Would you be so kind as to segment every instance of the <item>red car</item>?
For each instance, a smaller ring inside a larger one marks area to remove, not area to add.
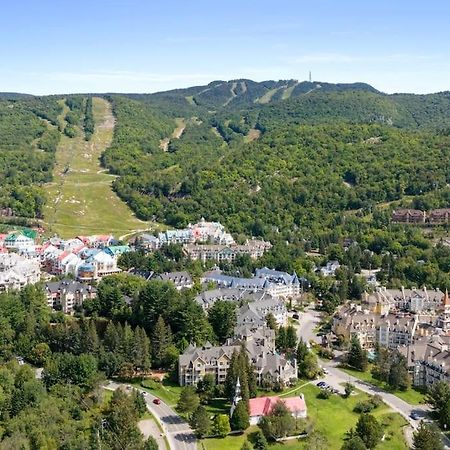
[[[159,405],[161,402],[162,401],[158,398],[155,398],[153,401],[153,403]]]

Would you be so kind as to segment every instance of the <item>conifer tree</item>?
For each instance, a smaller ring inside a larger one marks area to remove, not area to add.
[[[230,423],[232,430],[237,431],[239,430],[244,431],[250,426],[249,419],[249,415],[246,403],[244,399],[243,399],[238,402],[231,418]]]
[[[120,344],[120,340],[118,330],[115,324],[112,321],[107,324],[103,342],[106,350],[109,352],[114,353],[118,350]]]
[[[152,335],[152,355],[155,367],[162,367],[164,364],[167,351],[172,342],[172,334],[169,326],[165,322],[161,315],[159,317],[154,328]]]
[[[209,431],[211,427],[211,421],[209,413],[206,410],[204,406],[200,405],[193,413],[190,419],[190,426],[194,429],[196,433],[199,438],[203,438]]]
[[[133,351],[134,359],[134,364],[136,368],[141,370],[146,371],[150,368],[151,364],[150,351],[150,341],[144,329],[138,326],[134,331]]]
[[[351,341],[351,346],[350,350],[348,354],[348,364],[358,370],[363,371],[367,370],[368,363],[367,352],[364,350],[362,348],[358,338],[354,336]]]

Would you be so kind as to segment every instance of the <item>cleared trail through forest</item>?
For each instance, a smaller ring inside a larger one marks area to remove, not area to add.
[[[115,122],[110,103],[103,98],[93,97],[93,112],[95,124],[95,131],[90,141],[85,141],[83,130],[77,126],[77,134],[73,139],[63,135],[56,153],[56,161],[53,177],[53,182],[46,186],[48,199],[45,211],[45,222],[49,231],[66,238],[79,234],[90,234],[111,233],[117,236],[131,233],[136,230],[149,229],[151,224],[137,219],[131,210],[116,194],[112,189],[112,183],[115,177],[105,171],[100,164],[100,158],[104,150],[108,148],[112,141]]]

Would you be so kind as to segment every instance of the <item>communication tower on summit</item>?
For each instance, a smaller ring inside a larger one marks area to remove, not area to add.
[[[309,81],[311,84],[312,80],[312,75],[310,70],[309,72]]]

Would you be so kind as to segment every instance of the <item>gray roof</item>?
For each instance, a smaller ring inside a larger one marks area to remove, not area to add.
[[[232,288],[222,287],[214,289],[205,291],[197,295],[195,299],[202,307],[206,309],[214,304],[218,300],[233,301],[237,302],[242,301],[246,301],[250,302],[259,301],[265,298],[267,294],[261,291],[255,291],[251,289],[239,288]]]
[[[98,292],[96,288],[86,284],[77,281],[71,280],[62,280],[54,282],[47,282],[44,287],[48,292],[55,293],[59,291],[65,290],[68,292],[94,293]]]
[[[153,278],[158,279],[159,279],[163,281],[170,281],[178,285],[192,284],[192,279],[189,273],[185,271],[181,271],[177,272],[168,272],[161,274],[157,275]]]
[[[271,269],[266,267],[255,270],[255,276],[259,278],[263,278],[278,284],[281,283],[288,285],[293,284],[299,284],[300,280],[294,271],[294,275],[291,275],[286,272],[279,271]]]
[[[245,278],[235,277],[223,274],[219,271],[212,271],[204,273],[203,277],[204,280],[215,282],[220,285],[228,287],[261,290],[267,287],[269,283],[263,278]]]
[[[189,365],[199,358],[207,364],[210,364],[222,356],[225,355],[230,358],[234,351],[239,351],[241,345],[225,345],[220,347],[216,346],[206,345],[202,347],[197,347],[191,344],[179,358],[179,362],[181,366]]]

